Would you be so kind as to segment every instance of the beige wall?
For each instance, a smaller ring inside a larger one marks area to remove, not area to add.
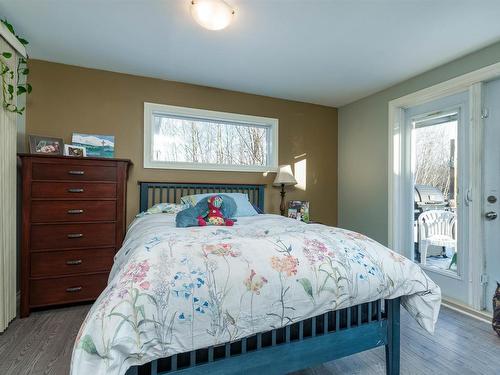
[[[265,177],[260,173],[247,173],[143,169],[143,102],[149,102],[277,118],[279,119],[279,164],[294,164],[295,157],[306,153],[307,165],[307,186],[305,191],[291,188],[286,198],[311,201],[311,218],[334,226],[337,221],[337,110],[333,108],[223,90],[162,80],[102,71],[35,60],[30,60],[30,81],[34,92],[28,97],[26,133],[60,137],[70,143],[72,132],[115,135],[115,156],[121,158],[130,158],[134,164],[130,171],[128,186],[127,213],[129,222],[137,212],[139,198],[137,181],[256,183],[271,184],[275,174]],[[266,191],[266,211],[275,213],[279,211],[279,189],[269,187]]]

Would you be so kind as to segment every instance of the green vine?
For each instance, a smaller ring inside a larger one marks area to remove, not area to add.
[[[13,104],[14,95],[18,96],[31,93],[33,87],[27,82],[27,78],[29,71],[26,58],[22,57],[18,59],[16,72],[13,70],[7,65],[7,61],[12,58],[13,54],[10,52],[1,52],[0,57],[0,71],[2,91],[2,103],[4,108],[8,111],[21,115],[25,111],[25,107],[19,108],[17,105]],[[1,20],[0,22],[16,37],[21,44],[25,46],[29,44],[27,40],[17,35],[12,25],[6,20]],[[13,81],[16,76],[17,71],[17,75],[18,81],[16,87],[9,81]]]

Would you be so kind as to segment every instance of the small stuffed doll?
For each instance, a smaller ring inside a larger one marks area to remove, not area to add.
[[[228,220],[234,217],[237,208],[234,199],[226,195],[214,195],[201,200],[194,206],[180,211],[176,216],[176,227],[191,227],[211,224],[208,217],[211,211],[209,203],[211,199],[209,198],[217,197],[221,200],[212,200],[212,206],[217,210],[216,215],[212,214],[213,217],[222,214],[223,224],[218,225],[229,225],[225,223],[230,221],[233,225],[235,220],[235,219]],[[214,222],[222,222],[215,218]]]
[[[223,198],[219,195],[215,195],[208,198],[208,206],[209,210],[207,215],[204,217],[198,215],[198,225],[201,226],[211,225],[228,226],[234,226],[234,221],[228,218],[225,218],[221,210],[223,202]]]

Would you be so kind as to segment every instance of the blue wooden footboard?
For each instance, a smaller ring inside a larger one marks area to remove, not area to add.
[[[177,375],[182,374],[191,375],[214,374],[226,375],[233,374],[284,374],[310,367],[353,354],[384,345],[386,352],[387,375],[399,375],[400,359],[400,298],[390,300],[385,300],[385,309],[382,311],[382,300],[357,305],[352,307],[330,312],[280,328],[245,338],[239,341],[179,354],[153,361],[141,366],[135,366],[128,370],[127,375],[159,375],[168,374]]]

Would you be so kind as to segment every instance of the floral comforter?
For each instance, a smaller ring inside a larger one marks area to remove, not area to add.
[[[160,214],[139,218],[131,226],[121,250],[117,253],[107,288],[91,308],[78,334],[73,351],[71,375],[124,374],[129,367],[178,353],[236,340],[259,332],[279,327],[329,311],[381,298],[402,297],[402,304],[426,331],[432,332],[439,312],[440,290],[416,264],[358,233],[317,224],[308,224],[274,215],[262,215],[240,219],[234,227],[175,228],[174,215]]]

